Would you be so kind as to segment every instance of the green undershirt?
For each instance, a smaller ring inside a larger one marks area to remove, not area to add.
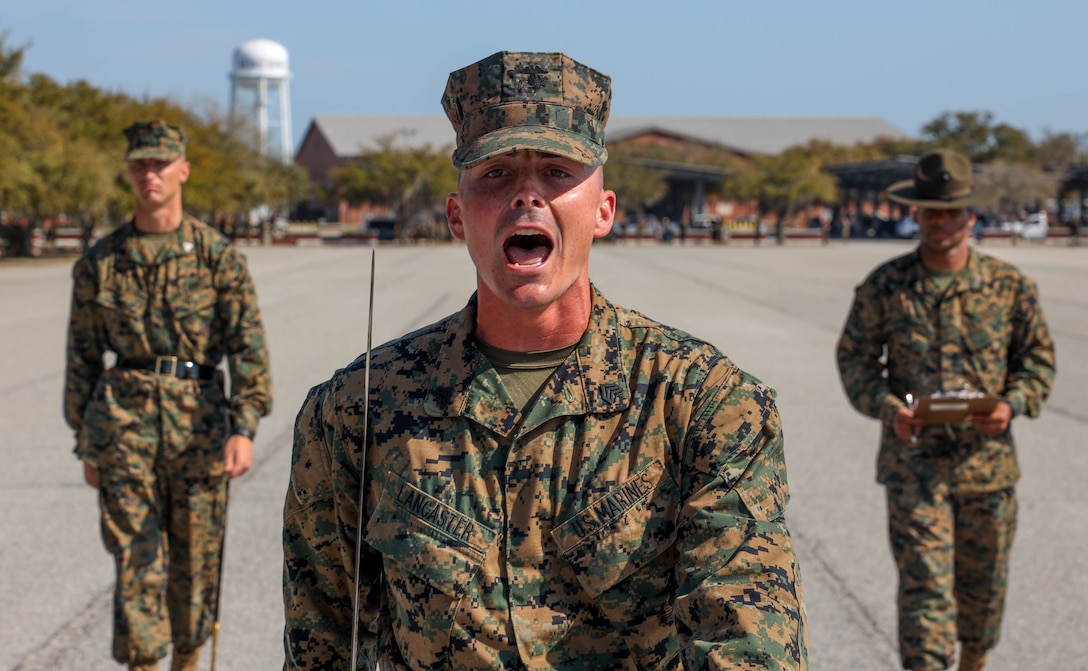
[[[515,403],[524,413],[552,374],[568,357],[576,346],[576,343],[560,349],[536,352],[515,352],[494,347],[478,339],[477,345],[486,358],[491,362],[508,392]]]
[[[926,272],[932,279],[937,286],[939,295],[943,295],[961,271],[961,269],[946,271],[938,271],[927,268]]]
[[[148,259],[157,259],[165,245],[172,239],[176,238],[178,234],[176,230],[150,233],[144,232],[137,229],[137,233],[140,240],[145,246],[149,252]]]

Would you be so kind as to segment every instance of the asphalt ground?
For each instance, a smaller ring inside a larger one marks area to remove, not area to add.
[[[829,244],[697,246],[601,245],[593,251],[591,278],[612,299],[715,343],[738,364],[777,388],[784,425],[792,499],[788,513],[800,556],[810,628],[810,660],[813,671],[898,669],[895,628],[895,572],[886,539],[883,490],[873,479],[879,426],[851,409],[843,395],[834,364],[834,347],[856,284],[880,261],[910,249],[910,242],[836,242]],[[64,342],[70,289],[70,261],[0,264],[0,493],[0,669],[105,671],[120,668],[109,658],[113,566],[100,541],[94,493],[84,484],[61,411]],[[274,368],[275,410],[259,427],[254,470],[232,484],[218,666],[233,671],[277,669],[281,666],[280,530],[293,420],[307,390],[365,350],[369,247],[246,248],[264,314]],[[1003,641],[991,656],[987,670],[1088,669],[1088,494],[1083,482],[1088,471],[1088,247],[994,245],[986,250],[1014,263],[1036,279],[1058,351],[1059,372],[1054,392],[1042,419],[1014,422],[1024,476],[1019,485],[1020,513]],[[378,344],[460,309],[475,284],[467,252],[460,246],[378,247],[374,339]],[[207,648],[200,669],[210,668]]]

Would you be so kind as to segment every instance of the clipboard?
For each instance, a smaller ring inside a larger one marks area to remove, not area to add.
[[[951,423],[962,423],[967,415],[972,414],[986,415],[992,413],[1001,398],[988,394],[977,393],[973,394],[935,394],[920,398],[914,410],[914,416],[928,424]]]

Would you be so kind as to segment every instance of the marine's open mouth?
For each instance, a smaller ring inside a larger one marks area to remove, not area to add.
[[[519,267],[535,266],[543,264],[549,256],[553,247],[553,243],[547,236],[535,231],[527,230],[522,230],[516,232],[505,241],[504,249],[508,262],[512,265]]]

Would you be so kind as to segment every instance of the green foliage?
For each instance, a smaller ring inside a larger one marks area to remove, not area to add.
[[[1055,172],[1063,170],[1073,164],[1084,161],[1088,156],[1088,134],[1075,134],[1066,132],[1056,133],[1046,130],[1043,138],[1036,148],[1035,155],[1036,161],[1043,170]]]
[[[366,203],[390,208],[396,217],[398,237],[410,235],[409,224],[420,219],[420,214],[443,209],[446,196],[457,189],[458,172],[449,159],[452,148],[444,147],[436,150],[430,146],[403,148],[395,146],[398,134],[378,139],[376,149],[364,151],[350,163],[332,172],[331,176],[337,196],[354,205]]]
[[[660,153],[641,147],[626,147],[620,145],[609,149],[609,157],[604,171],[605,177],[605,186],[616,193],[618,209],[632,214],[640,215],[660,201],[668,192],[667,171],[660,168],[648,167],[649,160],[661,160]]]
[[[164,118],[185,128],[189,135],[188,158],[194,167],[184,195],[186,210],[209,221],[221,215],[237,217],[262,204],[283,211],[310,188],[305,172],[293,166],[286,166],[259,155],[246,140],[243,130],[231,128],[226,120],[214,114],[199,114],[165,98],[134,98],[125,94],[105,91],[82,80],[61,85],[42,73],[23,77],[21,66],[25,48],[10,48],[0,32],[0,208],[12,217],[27,217],[33,222],[64,216],[77,221],[116,224],[129,215],[133,198],[125,177],[123,157],[126,146],[122,130],[135,120]]]
[[[723,194],[730,199],[756,202],[760,217],[770,215],[781,221],[813,204],[835,204],[839,200],[835,178],[823,171],[823,167],[884,160],[907,156],[919,156],[937,147],[951,148],[967,154],[976,165],[979,181],[996,189],[998,195],[994,206],[999,211],[1016,212],[1022,209],[1036,209],[1046,200],[1055,196],[1064,171],[1073,164],[1088,161],[1088,134],[1056,133],[1048,130],[1037,145],[1026,132],[1006,124],[994,123],[992,114],[985,112],[942,113],[925,125],[920,139],[881,138],[851,146],[837,145],[820,139],[790,148],[775,156],[753,155],[736,175],[725,180]]]
[[[825,164],[822,156],[839,153],[826,145],[815,144],[807,147],[793,147],[775,156],[759,155],[753,157],[751,167],[737,178],[726,181],[726,193],[737,200],[756,200],[761,215],[774,214],[780,223],[802,209],[811,205],[833,203],[836,198],[836,183],[834,177],[820,169]]]
[[[1004,123],[995,124],[991,112],[945,112],[923,126],[923,139],[932,147],[946,147],[961,151],[977,164],[999,161],[1016,164],[1036,164],[1045,169],[1063,168],[1076,161],[1084,158],[1082,148],[1083,140],[1068,133],[1056,134],[1047,131],[1038,145],[1033,142],[1027,132]]]

